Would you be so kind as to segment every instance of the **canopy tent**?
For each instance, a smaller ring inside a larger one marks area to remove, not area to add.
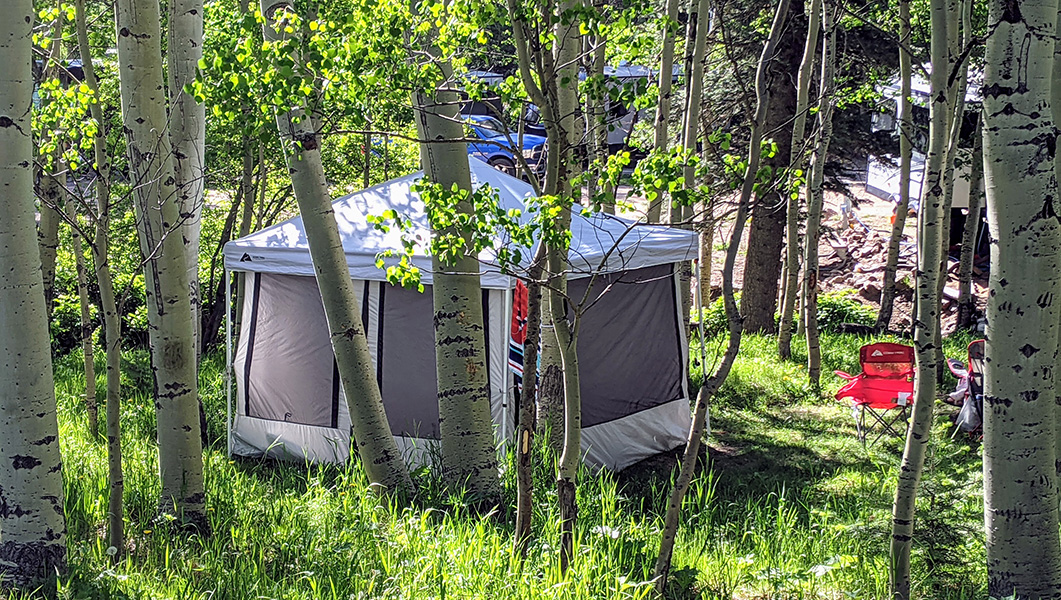
[[[645,225],[605,214],[573,217],[569,272],[571,298],[581,298],[592,280],[592,305],[583,313],[579,341],[583,414],[583,451],[589,463],[616,469],[684,443],[690,417],[687,383],[687,345],[681,319],[676,264],[696,256],[696,236],[692,232]],[[234,357],[229,337],[229,373],[236,382],[235,402],[230,401],[229,448],[234,454],[339,462],[347,460],[350,449],[350,417],[338,377],[302,220],[294,218],[225,245],[225,271],[247,273],[242,329]],[[422,270],[423,294],[387,284],[385,272],[375,265],[378,253],[402,248],[399,230],[379,231],[365,217],[393,209],[410,223],[406,233],[430,239],[424,206],[411,187],[423,174],[417,172],[341,198],[333,204],[351,275],[362,304],[362,316],[392,432],[413,461],[423,462],[438,435],[430,261],[422,245],[415,249],[412,263]],[[517,280],[494,266],[491,251],[481,254],[484,317],[492,414],[499,438],[508,439],[514,430],[517,398],[507,364],[513,321],[513,292]],[[529,185],[472,158],[473,184],[492,186],[504,208],[523,210],[533,191]]]

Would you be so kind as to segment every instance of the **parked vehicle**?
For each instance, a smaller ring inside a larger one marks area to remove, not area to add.
[[[508,174],[516,174],[519,162],[515,154],[515,148],[519,141],[519,134],[509,129],[497,118],[489,115],[464,115],[470,139],[478,138],[481,142],[470,141],[467,146],[469,154]],[[519,152],[534,171],[538,173],[540,166],[544,166],[546,138],[538,135],[524,134],[521,148]]]

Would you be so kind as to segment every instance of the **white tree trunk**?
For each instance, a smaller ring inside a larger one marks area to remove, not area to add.
[[[678,26],[678,0],[665,0],[665,21],[663,27],[663,35],[661,53],[659,92],[659,98],[654,123],[654,140],[653,147],[655,151],[663,152],[667,150],[669,141],[668,130],[672,97],[673,65],[676,30]],[[647,217],[648,223],[658,223],[661,217],[664,193],[660,192],[661,196],[648,207]]]
[[[39,185],[41,198],[40,207],[40,220],[37,230],[37,237],[39,248],[39,260],[42,273],[47,310],[50,317],[54,305],[55,293],[54,285],[56,273],[56,261],[59,242],[59,226],[62,220],[58,210],[62,201],[61,186],[54,173],[46,173],[41,171]]]
[[[577,354],[577,325],[569,321],[566,301],[567,283],[567,247],[549,247],[547,260],[551,289],[547,294],[554,332],[557,340],[563,375],[564,403],[564,441],[558,467],[557,484],[561,523],[560,558],[561,572],[566,571],[572,560],[577,509],[575,483],[580,458],[581,424],[581,404],[579,366]],[[572,189],[571,179],[578,169],[576,147],[578,143],[575,114],[578,107],[578,57],[581,46],[577,13],[579,6],[578,0],[561,0],[561,18],[557,20],[555,28],[556,42],[554,52],[557,69],[556,109],[555,114],[558,118],[560,136],[564,139],[557,180],[559,191],[566,198],[563,202],[580,200],[580,189]],[[557,231],[570,230],[571,210],[568,206],[563,208],[555,224]]]
[[[912,61],[908,46],[911,42],[910,7],[910,0],[899,0],[900,36],[899,62],[901,85],[901,97],[899,101],[899,130],[900,158],[899,201],[895,211],[887,252],[878,312],[875,328],[880,332],[888,329],[892,316],[896,291],[896,278],[900,248],[909,208],[910,195],[909,191],[911,174],[913,125],[911,96],[912,90]]]
[[[989,22],[998,24],[987,42],[984,81],[984,153],[985,183],[992,243],[984,402],[984,466],[985,520],[989,596],[1028,599],[1061,597],[1061,541],[1058,534],[1057,440],[1056,433],[1059,302],[1061,293],[1061,235],[1054,160],[1054,126],[1050,85],[1055,57],[1053,37],[1058,16],[1058,1],[989,2]]]
[[[976,298],[973,292],[972,283],[974,256],[980,231],[982,200],[981,188],[983,181],[982,126],[978,124],[974,137],[974,144],[972,155],[968,211],[964,226],[958,275],[959,281],[959,291],[957,329],[969,329],[974,325],[973,318],[976,308]]]
[[[286,113],[278,113],[276,119],[292,184],[309,241],[311,255],[331,335],[331,341],[344,391],[350,410],[354,440],[367,476],[377,491],[386,494],[403,494],[411,491],[412,483],[387,420],[361,316],[361,308],[354,289],[334,214],[321,159],[320,142],[308,116],[299,107]],[[277,16],[293,9],[287,0],[261,0],[261,10],[266,19],[263,29],[265,40],[278,41],[283,36],[272,26]]]
[[[501,496],[490,405],[490,393],[483,312],[478,260],[474,254],[467,254],[451,264],[444,263],[433,252],[432,257],[435,343],[439,420],[442,454],[443,477],[454,490],[464,488],[475,503],[493,506]],[[462,142],[463,130],[459,115],[459,99],[450,77],[431,95],[414,91],[415,112],[422,164],[426,179],[447,189],[472,190],[466,143]],[[462,201],[455,208],[458,213],[475,217],[471,202]],[[453,236],[461,234],[455,229],[431,233]],[[447,64],[443,67],[448,77],[452,76]],[[465,236],[468,248],[472,241]]]
[[[34,11],[30,0],[13,0],[6,5],[7,14],[0,31],[0,107],[0,188],[4,195],[0,217],[0,309],[0,421],[0,458],[5,462],[0,471],[0,593],[5,586],[33,588],[41,584],[53,594],[56,588],[56,570],[64,573],[66,558],[63,489],[50,344],[38,245],[34,233],[32,146],[30,117],[33,82],[31,70],[31,33]]]
[[[197,386],[197,369],[193,307],[190,299],[186,251],[181,232],[182,216],[174,181],[172,153],[167,128],[167,101],[162,69],[160,15],[158,3],[133,0],[119,0],[116,5],[117,41],[122,111],[141,249],[145,259],[144,265],[158,428],[159,460],[162,488],[161,511],[175,510],[189,524],[204,526],[205,497]]]
[[[790,173],[789,181],[792,189],[785,190],[786,204],[786,251],[783,272],[783,289],[778,341],[779,357],[787,360],[791,355],[791,341],[793,329],[793,319],[799,287],[799,256],[800,252],[799,235],[800,187],[793,184],[796,177],[794,173]],[[806,42],[797,81],[797,101],[790,153],[790,171],[805,171],[806,154],[805,143],[807,113],[809,108],[809,91],[816,51],[822,5],[822,0],[811,0]]]
[[[949,99],[951,106],[949,112],[947,152],[943,173],[944,190],[940,230],[941,260],[940,274],[937,280],[937,296],[941,298],[949,276],[949,255],[954,185],[956,177],[955,166],[959,150],[958,146],[965,108],[965,95],[967,87],[968,61],[961,59],[961,49],[968,46],[972,41],[971,24],[971,0],[951,0],[948,4],[948,28],[949,44],[948,75],[957,71],[956,76],[950,83]],[[934,333],[937,371],[937,382],[942,382],[947,367],[943,353],[941,319],[936,321]],[[961,41],[958,34],[960,28],[962,32]]]
[[[88,428],[93,438],[99,436],[98,419],[98,410],[93,337],[94,329],[91,317],[91,302],[89,297],[83,241],[79,226],[72,226],[71,231],[71,244],[74,255],[79,304],[80,327],[85,381],[85,406],[88,419]],[[67,217],[76,224],[78,219],[74,204],[68,199],[65,210]]]
[[[109,248],[110,196],[110,157],[106,146],[107,130],[100,105],[95,102],[89,106],[91,116],[99,124],[93,142],[95,180],[95,235],[91,250],[100,296],[100,308],[104,321],[104,335],[106,342],[106,420],[108,467],[108,489],[107,534],[108,546],[118,549],[113,559],[117,560],[124,543],[124,518],[123,503],[124,483],[122,471],[120,407],[121,327],[108,256]],[[86,84],[98,99],[99,84],[95,74],[87,30],[84,0],[74,0],[76,31]]]
[[[41,270],[43,275],[44,291],[49,320],[54,306],[55,292],[56,261],[59,242],[59,228],[62,220],[60,212],[63,208],[62,186],[57,173],[60,169],[60,160],[54,156],[45,158],[45,169],[40,170],[38,184],[40,199],[40,218],[37,231],[40,255]],[[63,18],[60,16],[54,20],[50,31],[51,39],[50,49],[44,67],[44,79],[52,79],[58,76],[59,63],[61,57],[63,26]],[[52,134],[45,132],[42,141],[48,140]]]
[[[910,553],[914,528],[917,489],[930,436],[934,410],[937,368],[935,331],[940,313],[937,279],[940,274],[942,209],[944,190],[943,172],[948,136],[949,87],[947,83],[948,74],[945,68],[934,68],[931,75],[931,115],[929,147],[919,214],[917,288],[917,316],[914,320],[914,344],[916,351],[916,372],[913,417],[909,427],[898,479],[892,518],[890,587],[892,598],[906,600],[910,598]],[[931,54],[933,65],[946,65],[948,33],[947,0],[931,0]]]
[[[201,311],[202,303],[199,282],[198,265],[201,230],[201,214],[205,185],[205,105],[197,102],[192,95],[184,91],[184,86],[194,82],[202,54],[203,32],[203,0],[170,0],[167,44],[169,87],[172,105],[169,115],[169,130],[172,147],[175,183],[181,214],[181,231],[187,263],[189,290],[195,326],[195,349],[197,357],[201,347]]]
[[[803,292],[806,327],[806,338],[808,362],[808,374],[812,385],[818,387],[821,371],[821,354],[817,321],[818,247],[823,199],[824,168],[832,131],[832,114],[835,101],[832,96],[834,89],[834,74],[836,55],[834,17],[836,9],[824,5],[822,12],[823,44],[819,109],[818,114],[818,126],[808,180],[808,212],[804,262]]]
[[[733,285],[733,272],[750,206],[761,154],[759,150],[770,99],[766,78],[767,65],[773,57],[789,8],[790,0],[780,0],[773,20],[771,29],[760,56],[756,74],[756,109],[752,124],[747,169],[745,173],[739,203],[728,243],[722,277],[723,295],[729,333],[727,349],[715,372],[705,381],[698,394],[678,477],[669,497],[659,552],[654,569],[657,591],[663,597],[669,572],[683,502],[694,474],[706,422],[708,402],[725,381],[738,354],[743,330],[743,320],[736,301]]]

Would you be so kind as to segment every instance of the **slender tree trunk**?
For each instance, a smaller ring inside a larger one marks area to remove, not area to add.
[[[737,306],[733,284],[733,272],[760,162],[760,145],[762,140],[764,125],[771,100],[766,80],[766,69],[774,54],[789,7],[789,0],[779,0],[770,32],[761,54],[756,74],[756,109],[752,124],[747,170],[745,174],[739,203],[727,250],[722,279],[724,303],[729,327],[729,337],[727,349],[715,373],[704,383],[699,392],[678,478],[669,499],[659,555],[654,568],[654,575],[658,592],[663,594],[669,572],[682,504],[694,474],[706,420],[707,404],[725,380],[738,354],[743,329],[742,318]]]
[[[377,492],[400,495],[411,491],[411,480],[388,424],[361,316],[361,308],[354,289],[331,203],[321,160],[319,139],[308,117],[300,107],[285,113],[278,113],[276,119],[293,187],[305,228],[329,327],[332,345],[352,422],[352,436],[368,478]],[[285,0],[261,0],[261,10],[266,19],[263,29],[265,39],[275,43],[284,37],[274,26],[274,22],[294,8]]]
[[[806,318],[806,332],[808,363],[808,374],[811,382],[816,388],[819,384],[821,369],[821,354],[817,321],[818,251],[820,222],[823,203],[824,168],[832,131],[832,113],[835,102],[833,98],[836,54],[834,17],[837,9],[825,6],[822,13],[823,44],[818,127],[813,154],[811,158],[808,191],[808,212],[803,287]]]
[[[122,472],[120,405],[121,327],[113,281],[108,258],[109,247],[110,197],[110,156],[106,147],[107,130],[99,102],[89,105],[90,115],[99,123],[93,141],[95,182],[94,186],[96,212],[94,242],[91,247],[93,262],[100,294],[100,311],[103,315],[106,364],[106,420],[109,492],[107,522],[107,535],[108,545],[117,549],[113,560],[117,560],[124,545],[124,516],[123,505],[124,483]],[[84,0],[75,0],[75,16],[78,44],[86,84],[97,99],[99,87],[94,68],[87,30]]]
[[[43,157],[47,167],[39,172],[40,218],[37,231],[47,313],[50,321],[54,305],[55,291],[56,261],[59,243],[59,230],[62,219],[60,212],[63,208],[63,186],[57,173],[60,169],[60,160],[56,157]],[[44,79],[55,79],[58,75],[58,64],[61,58],[63,27],[63,17],[58,17],[53,21],[50,33],[51,37],[51,44],[44,68]],[[43,137],[47,141],[52,135],[46,132]]]
[[[59,213],[59,208],[62,201],[62,189],[55,173],[48,174],[42,172],[40,176],[40,221],[37,231],[40,259],[47,310],[50,318],[54,304],[55,294],[54,286],[56,271],[56,260],[59,242],[59,226],[62,220]]]
[[[541,369],[536,417],[538,429],[546,434],[546,446],[558,457],[563,447],[564,416],[563,372],[559,343],[556,339],[550,305],[544,300],[541,306],[541,350],[540,357]],[[550,292],[547,288],[542,294],[548,296]]]
[[[1059,14],[1056,0],[989,3],[989,22],[998,24],[987,42],[984,81],[983,142],[986,194],[992,240],[984,400],[984,466],[985,523],[989,596],[1028,599],[1061,597],[1061,541],[1059,533],[1056,420],[1059,306],[1061,289],[1061,231],[1055,215],[1059,213],[1055,167],[1053,110],[1051,92],[1047,87],[1056,60],[1053,37]]]
[[[574,556],[574,536],[577,514],[575,481],[580,460],[581,424],[581,406],[579,368],[577,352],[577,313],[573,324],[567,317],[565,259],[562,249],[548,248],[551,291],[548,296],[553,323],[562,362],[564,393],[564,442],[558,465],[557,488],[561,522],[560,563],[561,572],[566,572]],[[570,211],[565,222],[557,226],[570,227]]]
[[[792,123],[797,113],[797,90],[792,77],[800,68],[805,37],[805,2],[793,2],[776,49],[777,56],[771,63],[767,75],[771,98],[771,109],[766,116],[764,137],[776,143],[777,149],[773,156],[763,158],[764,165],[771,168],[773,174],[771,184],[760,186],[752,201],[740,305],[746,331],[774,334],[777,330],[775,319],[781,269],[782,246],[787,218],[786,200],[781,191],[784,179],[780,176],[791,163]]]
[[[535,396],[538,380],[537,376],[538,346],[541,339],[542,293],[540,281],[543,271],[544,245],[540,245],[528,274],[527,288],[528,292],[527,321],[525,328],[523,371],[522,387],[518,415],[517,444],[517,511],[514,538],[514,548],[521,557],[526,556],[532,532],[533,508],[533,445],[535,425]]]
[[[91,317],[91,306],[88,291],[88,284],[82,236],[78,227],[74,226],[71,230],[71,244],[75,259],[75,264],[80,314],[81,336],[85,382],[85,404],[88,421],[88,428],[94,438],[99,436],[98,419],[98,411],[93,337],[94,329]],[[72,202],[66,201],[66,216],[77,223],[77,215]]]
[[[942,207],[944,191],[943,170],[945,162],[948,133],[948,88],[946,68],[935,68],[931,75],[931,117],[928,154],[921,202],[919,208],[918,263],[916,276],[917,298],[917,316],[914,320],[914,344],[916,351],[916,373],[913,418],[908,430],[894,503],[890,555],[890,586],[892,599],[908,600],[910,596],[910,553],[913,536],[917,489],[923,466],[933,420],[936,384],[936,341],[934,333],[940,312],[937,279],[940,275]],[[947,0],[931,0],[931,58],[934,65],[946,65],[948,33]]]
[[[566,572],[574,556],[574,535],[577,516],[575,481],[580,461],[581,429],[581,407],[579,365],[577,354],[577,325],[579,316],[576,311],[573,322],[568,320],[567,295],[567,246],[554,246],[547,243],[547,260],[551,288],[547,295],[554,333],[557,339],[563,375],[564,403],[564,441],[558,465],[557,488],[561,522],[560,563],[561,572]],[[557,80],[555,117],[557,121],[559,135],[564,141],[557,177],[558,188],[561,193],[563,208],[554,225],[557,231],[570,230],[571,218],[570,202],[578,199],[579,190],[572,190],[571,181],[577,169],[577,136],[575,115],[578,108],[577,67],[580,42],[577,0],[562,0],[560,4],[561,16],[556,23],[555,59]]]
[[[982,126],[978,123],[974,138],[972,157],[968,212],[964,225],[958,276],[959,280],[959,291],[957,329],[970,329],[974,324],[974,316],[976,308],[976,299],[972,291],[972,281],[974,256],[980,231],[981,213],[981,190],[983,178]]]
[[[676,30],[678,26],[678,0],[665,0],[665,8],[660,69],[659,96],[656,115],[654,121],[654,137],[653,148],[658,152],[666,152],[669,143],[668,130],[672,97],[673,65]],[[651,203],[647,211],[647,219],[649,223],[659,223],[664,202],[662,192],[660,196]]]
[[[0,214],[0,297],[0,376],[0,453],[5,465],[0,470],[0,596],[6,587],[24,588],[28,592],[39,585],[47,596],[56,594],[56,572],[64,574],[66,566],[65,524],[63,514],[63,484],[50,345],[38,246],[34,236],[34,216],[31,125],[30,118],[33,89],[31,39],[34,10],[30,0],[13,0],[5,6],[8,14],[0,28],[0,97],[0,185],[5,197]]]
[[[432,252],[435,346],[443,477],[453,490],[464,488],[476,503],[491,507],[501,495],[490,406],[490,391],[479,271],[480,267],[477,257],[469,253],[451,263],[444,263]],[[459,190],[470,193],[472,188],[466,143],[453,141],[463,138],[463,128],[459,116],[459,100],[457,92],[451,88],[452,76],[448,63],[441,63],[446,80],[431,94],[420,91],[414,92],[414,109],[425,178],[445,190]],[[457,201],[456,213],[475,219],[473,204],[466,198]],[[465,248],[471,248],[471,240],[456,228],[432,232],[433,236],[465,236]],[[427,208],[429,216],[433,209],[429,202]],[[434,210],[447,210],[451,207],[438,207]]]
[[[880,307],[875,325],[876,331],[886,331],[890,324],[892,316],[896,291],[896,278],[900,248],[909,208],[913,128],[911,94],[912,59],[909,50],[911,39],[910,12],[910,0],[899,0],[900,26],[900,45],[899,54],[901,89],[901,96],[898,101],[900,157],[899,201],[896,208],[889,241],[879,303]]]
[[[949,26],[948,33],[950,38],[949,49],[948,74],[957,71],[957,78],[950,82],[950,92],[949,129],[946,162],[944,168],[944,192],[942,208],[940,273],[937,283],[937,297],[942,298],[944,289],[949,278],[949,261],[950,235],[952,218],[953,194],[956,176],[955,169],[960,134],[965,107],[964,99],[967,86],[968,62],[960,58],[961,49],[971,44],[971,0],[953,0],[948,4]],[[941,318],[935,322],[935,343],[937,374],[937,383],[941,385],[947,368],[943,352]],[[962,39],[959,43],[958,23],[961,21]]]
[[[180,208],[181,228],[187,264],[189,288],[195,326],[195,350],[197,358],[201,350],[201,315],[202,303],[198,272],[202,209],[205,185],[205,105],[197,102],[191,94],[184,91],[184,86],[194,82],[199,61],[202,57],[203,29],[203,0],[169,0],[168,31],[167,43],[169,87],[172,100],[172,107],[169,114],[169,130],[172,147],[176,191]]]
[[[515,0],[507,0],[508,10],[513,17],[512,24],[520,77],[532,101],[540,108],[550,150],[547,154],[543,189],[543,195],[556,196],[564,192],[564,183],[567,179],[567,165],[570,161],[568,137],[558,117],[556,74],[554,70],[557,61],[550,49],[543,46],[539,32],[519,9]],[[547,432],[547,446],[556,456],[562,451],[564,419],[562,358],[554,330],[551,308],[548,298],[551,291],[546,288],[542,304],[541,330],[540,377],[537,410],[537,428]],[[575,60],[569,49],[566,60]]]
[[[786,191],[786,252],[783,270],[783,297],[778,339],[779,358],[786,360],[791,357],[791,344],[793,321],[799,285],[799,226],[800,192],[794,171],[805,172],[805,136],[806,120],[809,107],[809,92],[816,52],[822,5],[822,0],[811,0],[806,41],[797,81],[796,107],[791,139],[789,187]]]
[[[606,106],[608,101],[607,86],[604,80],[604,70],[606,63],[606,37],[600,35],[586,36],[590,77],[601,84],[595,89],[586,90],[586,134],[591,150],[588,162],[594,167],[588,180],[588,196],[593,202],[601,196],[603,212],[614,214],[615,206],[611,186],[599,189],[598,182],[606,167],[609,151],[607,140],[608,128],[606,121]],[[604,3],[598,1],[593,8],[599,17],[603,19]]]
[[[163,81],[159,6],[155,3],[119,0],[116,9],[122,111],[130,169],[134,187],[141,250],[145,259],[144,265],[158,428],[159,460],[162,488],[161,511],[174,511],[190,525],[205,526],[205,495],[198,401],[194,314],[190,298],[186,254],[181,232],[182,215],[174,185],[172,154],[166,130],[167,124],[165,86]]]
[[[688,13],[687,56],[687,83],[685,108],[682,123],[682,145],[689,155],[695,153],[700,123],[700,112],[702,104],[704,62],[706,51],[706,41],[711,23],[709,12],[710,0],[696,0],[695,9]],[[683,321],[687,335],[690,330],[692,262],[687,260],[681,264],[680,287]],[[671,223],[679,223],[682,229],[692,229],[693,206],[680,206],[671,204]],[[688,165],[683,168],[684,189],[693,189],[696,185],[695,167]]]
[[[239,229],[239,239],[249,235],[255,222],[255,210],[257,205],[259,210],[264,209],[266,188],[268,180],[268,164],[265,159],[263,144],[259,141],[257,145],[257,157],[258,171],[257,182],[253,192],[256,192],[257,204],[254,200],[255,194],[253,193],[245,197]],[[234,301],[235,309],[233,332],[239,332],[242,325],[242,310],[246,284],[246,274],[239,271],[236,275],[236,288]],[[260,217],[256,220],[260,221]]]

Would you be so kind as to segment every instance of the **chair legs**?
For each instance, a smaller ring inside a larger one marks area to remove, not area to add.
[[[908,415],[906,406],[901,406],[896,409],[890,409],[882,414],[875,410],[863,405],[856,405],[852,408],[855,413],[856,429],[859,441],[865,446],[867,437],[875,428],[879,430],[870,445],[875,444],[880,438],[886,434],[901,438],[905,436]],[[896,424],[901,420],[904,425],[902,432],[896,429]],[[867,413],[872,417],[872,421],[866,422]],[[887,418],[889,412],[894,412],[891,418]]]

